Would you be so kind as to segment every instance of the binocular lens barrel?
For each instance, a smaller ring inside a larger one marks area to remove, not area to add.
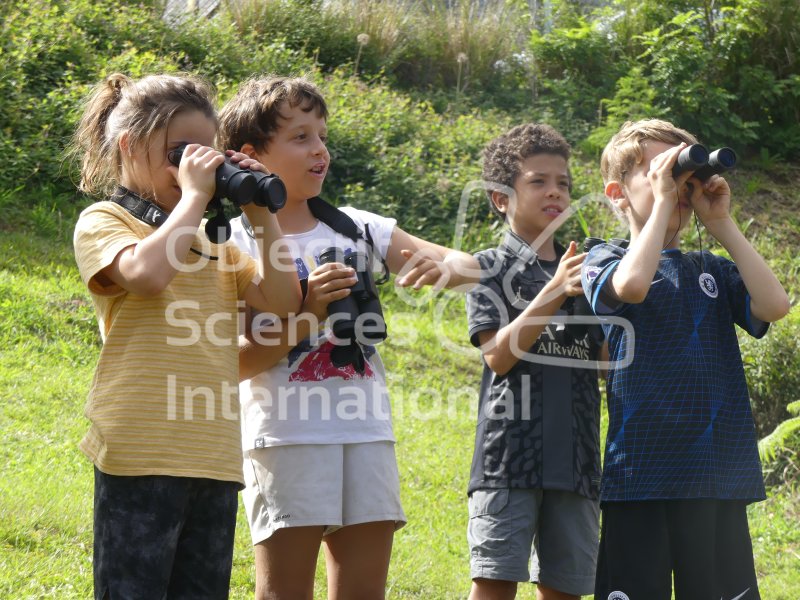
[[[328,306],[328,316],[339,315],[332,323],[333,332],[338,339],[355,339],[357,323],[360,317],[362,329],[359,333],[367,342],[380,342],[387,337],[386,326],[377,292],[369,267],[367,255],[361,252],[352,252],[346,255],[339,247],[328,247],[320,254],[319,265],[335,262],[344,264],[356,270],[357,281],[350,289],[351,293],[344,298],[331,302]]]
[[[694,144],[683,149],[679,154],[673,167],[672,174],[674,178],[681,174],[688,171],[694,171],[708,163],[709,155],[708,151],[702,144]]]
[[[721,173],[734,167],[737,161],[736,153],[730,148],[726,147],[720,148],[709,154],[706,148],[699,144],[694,144],[681,151],[673,168],[672,174],[674,178],[683,173],[689,171],[694,171],[693,176],[702,181],[709,179],[712,175]]]
[[[247,204],[255,197],[258,185],[256,179],[251,172],[240,169],[225,161],[217,170],[215,174],[216,191],[216,195],[228,198],[237,205]]]
[[[257,191],[254,197],[254,203],[258,206],[267,207],[273,214],[285,206],[286,200],[286,189],[284,183],[278,176],[255,171],[251,172],[257,181]]]
[[[729,169],[733,168],[737,161],[737,157],[735,153],[731,148],[723,147],[711,153],[707,165],[699,169],[695,173],[695,177],[702,181],[709,179],[713,174],[720,174]]]
[[[605,243],[605,239],[594,237],[588,237],[584,239],[583,248],[583,252],[588,252],[593,247],[600,244]]]

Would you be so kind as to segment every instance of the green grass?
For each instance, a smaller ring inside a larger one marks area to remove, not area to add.
[[[67,231],[57,228],[42,236],[6,227],[0,240],[0,365],[0,458],[4,466],[0,482],[0,598],[85,598],[91,596],[92,496],[92,467],[76,447],[88,424],[81,412],[100,346],[92,306],[76,271]],[[389,598],[464,599],[470,587],[465,529],[467,516],[465,493],[473,444],[476,398],[480,372],[477,352],[468,346],[461,297],[448,295],[441,320],[433,317],[437,303],[424,296],[412,307],[390,293],[386,299],[391,335],[381,348],[389,371],[402,487],[402,498],[409,522],[396,536],[388,584]],[[771,489],[769,501],[750,507],[751,526],[762,594],[768,600],[796,600],[800,595],[800,493],[787,486]],[[255,580],[247,525],[240,510],[232,582],[231,598],[251,598]],[[317,597],[325,597],[323,559],[319,559]],[[519,598],[534,598],[532,585],[521,585]]]

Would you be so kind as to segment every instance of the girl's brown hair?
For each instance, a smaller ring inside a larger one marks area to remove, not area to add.
[[[68,156],[81,163],[79,189],[87,194],[99,196],[111,194],[121,178],[123,158],[119,143],[120,137],[127,132],[129,147],[133,148],[143,144],[147,149],[155,132],[168,127],[173,117],[184,112],[199,111],[217,124],[213,90],[204,80],[188,75],[150,75],[135,81],[124,74],[116,73],[109,76],[94,88],[85,104],[84,112],[68,151]]]

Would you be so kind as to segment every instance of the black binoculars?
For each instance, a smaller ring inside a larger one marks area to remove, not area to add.
[[[701,181],[705,181],[715,174],[719,174],[734,167],[737,161],[737,156],[731,148],[726,147],[720,148],[710,153],[702,144],[693,144],[683,149],[679,154],[673,167],[672,174],[674,178],[687,171],[694,171],[694,176]]]
[[[226,156],[224,163],[215,172],[216,198],[226,198],[239,207],[253,202],[256,206],[267,207],[270,212],[275,213],[285,205],[286,199],[286,188],[278,176],[248,169],[241,169]],[[182,157],[187,144],[182,144],[168,153],[168,159],[173,165],[178,166]]]
[[[352,252],[346,255],[339,247],[329,247],[320,254],[319,265],[336,262],[355,269],[357,281],[350,289],[350,294],[344,298],[331,302],[328,306],[328,314],[332,321],[332,330],[336,337],[349,343],[335,346],[331,358],[334,365],[340,367],[351,364],[362,374],[364,370],[364,357],[359,343],[377,343],[387,338],[387,331],[376,285],[370,267],[367,254],[360,252]]]

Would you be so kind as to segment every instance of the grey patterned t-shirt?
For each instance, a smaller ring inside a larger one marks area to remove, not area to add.
[[[523,358],[504,376],[497,375],[484,363],[480,392],[477,431],[468,492],[491,488],[534,488],[572,491],[591,499],[598,498],[600,476],[599,425],[600,399],[596,364],[603,340],[601,327],[550,322]],[[500,329],[518,317],[556,271],[559,262],[539,260],[531,247],[512,232],[508,232],[502,244],[497,248],[480,252],[475,255],[483,270],[482,282],[466,296],[470,339],[477,347],[479,332]],[[571,316],[573,303],[570,298],[558,312],[555,318]],[[563,254],[564,248],[556,244],[558,257]]]

